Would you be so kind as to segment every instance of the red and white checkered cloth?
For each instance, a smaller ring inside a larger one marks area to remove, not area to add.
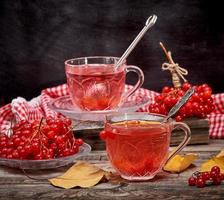
[[[10,128],[11,122],[16,120],[23,119],[29,120],[29,121],[41,119],[41,117],[56,117],[60,115],[60,114],[53,111],[48,107],[48,103],[54,99],[69,94],[67,84],[63,84],[56,87],[49,88],[45,89],[41,92],[41,95],[35,98],[30,101],[27,101],[23,98],[19,97],[11,102],[11,104],[8,104],[0,108],[0,132],[4,132]],[[214,105],[215,103],[215,111],[208,116],[210,122],[210,126],[209,133],[210,138],[224,138],[224,94],[219,94],[213,95]],[[154,103],[154,98],[158,93],[145,89],[141,88],[135,92],[135,93],[131,98],[138,102],[140,96],[142,97],[146,96],[150,98],[150,103]],[[138,110],[148,112],[148,106],[146,106]],[[127,86],[126,84],[125,91],[129,90],[133,86]]]

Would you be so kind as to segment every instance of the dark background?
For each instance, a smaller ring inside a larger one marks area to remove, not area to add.
[[[139,66],[144,72],[145,76],[144,87],[159,92],[163,86],[171,84],[169,73],[161,71],[161,64],[166,60],[159,46],[159,41],[163,42],[172,52],[174,60],[182,66],[187,68],[189,72],[187,79],[194,84],[200,84],[206,82],[211,85],[215,93],[224,92],[223,84],[224,70],[224,16],[221,1],[183,0],[164,1],[154,0],[121,0],[107,1],[93,0],[89,1],[81,0],[46,0],[42,1],[18,0],[0,0],[0,99],[6,103],[19,95],[29,99],[40,94],[41,89],[57,85],[65,82],[64,61],[70,58],[84,56],[102,55],[121,56],[124,51],[142,28],[148,16],[154,13],[158,16],[157,23],[143,38],[128,58],[128,63]],[[135,75],[128,75],[129,83],[134,83]]]

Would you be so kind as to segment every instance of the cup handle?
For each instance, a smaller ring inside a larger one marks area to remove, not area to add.
[[[178,153],[187,145],[191,138],[191,131],[188,125],[184,123],[180,122],[173,122],[173,126],[174,126],[173,130],[177,128],[179,128],[183,130],[185,134],[185,136],[183,140],[179,145],[179,146],[175,148],[176,149],[172,151],[169,156],[168,159],[167,159],[165,164],[168,163],[171,158],[172,158]]]
[[[128,91],[124,94],[122,98],[122,102],[127,98],[132,95],[135,91],[141,87],[144,81],[144,76],[143,72],[139,67],[131,65],[129,65],[126,67],[126,71],[127,73],[129,72],[133,72],[137,73],[138,77],[138,81],[137,82],[133,87],[133,88]]]

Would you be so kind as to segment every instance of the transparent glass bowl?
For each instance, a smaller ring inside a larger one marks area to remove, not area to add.
[[[65,166],[74,162],[75,160],[76,159],[82,156],[84,156],[90,153],[91,149],[90,145],[86,143],[84,143],[80,148],[79,152],[73,155],[69,156],[52,159],[38,160],[24,160],[14,159],[0,158],[0,165],[2,165],[14,168],[27,169],[31,169],[35,170],[40,169],[49,169],[56,168],[60,167]]]

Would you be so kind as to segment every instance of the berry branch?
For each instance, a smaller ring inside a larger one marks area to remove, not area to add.
[[[194,86],[195,92],[189,100],[181,108],[174,117],[175,117],[176,121],[181,121],[186,118],[193,117],[204,118],[213,111],[215,107],[213,103],[212,94],[212,89],[206,84],[192,86],[184,77],[188,74],[187,70],[179,66],[179,64],[174,62],[171,55],[171,52],[166,50],[166,49],[160,41],[160,45],[164,52],[166,56],[169,63],[163,63],[162,68],[164,70],[169,70],[172,76],[172,80],[174,87],[164,86],[161,93],[155,97],[155,102],[151,103],[148,108],[149,112],[158,114],[167,115],[170,110],[182,97],[186,92],[186,91]],[[185,82],[181,85],[181,78]]]
[[[77,139],[74,137],[71,124],[72,124],[71,120],[66,118],[61,118],[57,119],[49,118],[46,119],[42,118],[43,119],[30,122],[23,120],[19,121],[11,128],[13,133],[11,138],[4,134],[0,134],[0,158],[17,159],[42,160],[40,159],[50,159],[67,156],[75,154],[79,151],[79,147],[83,145],[83,139]]]

